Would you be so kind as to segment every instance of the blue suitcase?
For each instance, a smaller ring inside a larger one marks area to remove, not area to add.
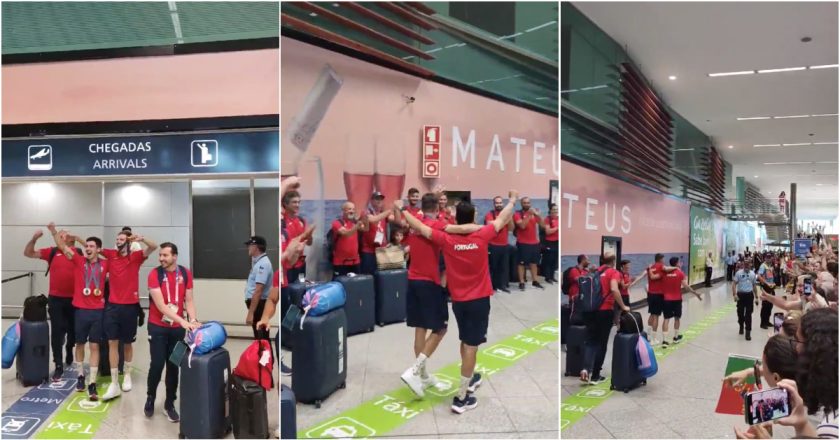
[[[376,294],[374,286],[374,278],[370,275],[358,275],[353,277],[345,276],[335,277],[335,281],[341,283],[345,290],[346,296],[346,300],[344,308],[347,320],[347,335],[353,335],[373,331],[376,323],[376,313],[375,304]]]
[[[391,323],[406,321],[406,296],[408,288],[408,271],[405,269],[397,269],[395,270],[386,270],[378,271],[375,276],[376,294],[376,322],[381,326]]]
[[[584,346],[586,335],[586,327],[582,325],[570,325],[567,332],[566,339],[566,350],[565,357],[566,363],[564,372],[564,376],[578,376],[583,368],[584,358]]]
[[[285,385],[281,385],[281,439],[297,439],[296,414],[296,400],[294,392],[290,388]]]
[[[292,334],[293,344],[296,347],[292,359],[292,389],[298,401],[304,403],[313,403],[319,409],[322,401],[338,389],[345,387],[347,372],[347,319],[343,308],[339,308],[320,316],[306,316],[301,329],[299,320]]]
[[[201,355],[193,354],[190,362],[188,354],[183,357],[180,369],[180,412],[181,417],[179,438],[223,438],[230,432],[232,427],[229,406],[229,381],[231,372],[229,352],[223,348],[218,348],[210,352]]]
[[[49,377],[49,347],[50,341],[48,321],[28,321],[20,319],[20,345],[16,360],[16,376],[24,386],[32,386],[39,385],[47,381]]]
[[[646,379],[641,374],[638,367],[636,356],[636,346],[639,337],[647,337],[645,333],[637,333],[619,333],[614,337],[613,344],[612,364],[611,373],[611,390],[620,390],[626,393],[635,388],[646,383]]]

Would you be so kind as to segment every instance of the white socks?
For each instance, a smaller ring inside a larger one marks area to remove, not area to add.
[[[114,383],[118,382],[118,368],[112,368],[110,369],[111,375],[111,381]]]
[[[463,400],[466,398],[468,386],[471,379],[472,378],[466,377],[461,377],[460,380],[460,386],[458,394],[458,398],[459,400]]]
[[[130,372],[131,368],[131,362],[125,361],[124,364],[124,376],[128,376]]]
[[[78,376],[84,376],[84,370],[83,363],[81,362],[74,362],[73,365],[74,370],[76,371]]]
[[[98,367],[91,366],[90,369],[90,379],[89,383],[96,383],[97,375],[98,371]]]

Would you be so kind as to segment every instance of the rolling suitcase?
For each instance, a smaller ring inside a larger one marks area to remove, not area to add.
[[[405,269],[390,270],[378,271],[375,276],[376,292],[376,320],[379,325],[383,326],[388,323],[401,322],[406,321],[406,295],[408,288],[408,271]]]
[[[374,278],[370,275],[358,275],[353,277],[345,276],[336,277],[334,281],[341,283],[345,290],[346,296],[346,300],[344,308],[347,320],[347,335],[351,335],[373,331],[375,326],[376,318],[375,300],[376,296],[374,285]]]
[[[294,392],[290,388],[285,385],[281,385],[281,439],[295,439],[297,434],[296,421],[296,400]]]
[[[638,342],[638,337],[647,337],[645,333],[637,333],[619,333],[614,337],[613,346],[610,390],[621,390],[626,393],[642,384],[646,384],[646,380],[639,371],[636,356],[636,345]]]
[[[640,313],[631,311],[632,312],[622,313],[620,316],[618,333],[623,333],[634,334],[638,333],[644,329],[642,318]]]
[[[256,382],[233,375],[231,379],[230,402],[231,419],[234,438],[269,438],[269,428],[266,390]]]
[[[189,355],[183,357],[180,369],[180,410],[181,414],[179,438],[222,438],[231,430],[231,422],[228,397],[228,381],[231,375],[229,352],[223,348],[218,348],[208,353],[192,355],[191,367],[188,367]]]
[[[292,305],[300,306],[301,300],[307,289],[314,286],[323,283],[312,283],[308,282],[304,283],[296,282],[288,285],[285,289],[288,294],[288,302],[283,310],[283,313],[280,318],[281,322],[285,316],[289,307]],[[281,345],[289,350],[293,350],[293,332],[281,326]]]
[[[292,389],[298,401],[305,403],[313,403],[319,409],[321,402],[339,388],[344,388],[347,374],[346,332],[347,321],[344,309],[338,308],[320,316],[306,316],[301,330],[298,323],[292,335],[296,349],[292,361]]]
[[[567,306],[561,306],[560,318],[561,324],[561,344],[566,344],[567,336],[567,332],[569,331],[570,323],[571,311],[571,307]]]
[[[586,327],[582,325],[570,325],[567,332],[566,343],[566,363],[564,376],[578,376],[583,368],[584,358],[584,346],[586,335]]]
[[[48,321],[29,321],[20,319],[20,344],[16,360],[16,376],[24,386],[32,386],[39,385],[47,381],[49,377],[49,346],[50,342]]]

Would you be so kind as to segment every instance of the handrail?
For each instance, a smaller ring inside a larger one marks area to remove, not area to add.
[[[1,283],[4,283],[23,278],[28,277],[33,277],[35,273],[30,271],[30,272],[20,275],[5,279],[3,279]]]
[[[32,297],[34,293],[34,287],[35,273],[31,271],[30,272],[20,275],[12,277],[2,280],[2,283],[10,282],[11,281],[28,277],[30,279],[29,286],[29,292],[27,297]],[[2,304],[0,307],[4,312],[7,309],[23,309],[23,305],[8,305]],[[16,318],[16,315],[8,315],[0,313],[4,319]],[[4,295],[7,297],[10,295]]]

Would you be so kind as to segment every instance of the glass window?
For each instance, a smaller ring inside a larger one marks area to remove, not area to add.
[[[213,279],[246,279],[251,268],[245,243],[251,235],[250,180],[198,180],[192,182],[192,240],[194,276],[198,278]]]

